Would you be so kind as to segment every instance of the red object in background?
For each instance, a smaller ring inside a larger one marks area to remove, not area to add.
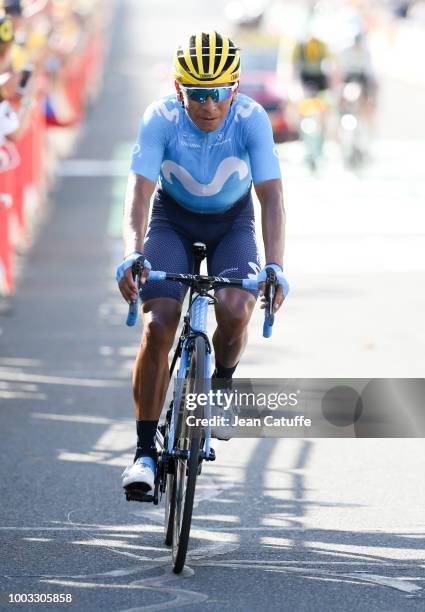
[[[288,95],[279,70],[279,44],[266,44],[256,45],[248,42],[243,47],[241,80],[239,87],[239,91],[255,100],[264,107],[270,119],[275,142],[279,143],[294,139],[295,135],[288,125],[288,115],[287,111]]]
[[[45,147],[46,125],[46,119],[44,111],[44,101],[41,97],[37,102],[34,110],[35,118],[33,129],[33,139],[32,144],[33,148],[32,163],[32,169],[34,178],[34,182],[39,190],[44,189],[45,181]]]
[[[270,119],[273,131],[274,140],[278,143],[291,139],[285,113],[285,109],[287,100],[280,91],[281,88],[276,71],[270,70],[245,70],[242,74],[239,91],[249,96],[263,106],[267,113]]]
[[[3,289],[7,293],[12,293],[14,288],[13,271],[13,263],[14,251],[10,241],[10,225],[9,220],[11,196],[3,191],[4,183],[0,177],[0,265],[1,269],[0,274],[0,289]]]
[[[34,188],[39,197],[43,197],[43,193],[46,182],[45,149],[45,134],[47,124],[63,127],[73,126],[83,118],[87,98],[93,93],[93,83],[97,82],[102,59],[103,41],[101,36],[93,36],[89,41],[83,53],[64,68],[64,85],[67,96],[76,116],[66,123],[45,116],[44,93],[39,98],[34,106],[28,128],[15,147],[14,143],[7,143],[2,155],[0,149],[0,292],[12,293],[14,289],[14,259],[16,247],[25,248],[28,225],[31,221],[27,216],[25,197],[28,187]]]

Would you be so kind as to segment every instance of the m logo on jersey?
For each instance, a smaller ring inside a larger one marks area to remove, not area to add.
[[[179,112],[178,108],[169,109],[164,102],[160,102],[155,110],[155,114],[163,116],[166,120],[171,122],[175,121],[176,125],[179,121]]]
[[[235,108],[234,120],[237,122],[241,119],[246,119],[251,116],[254,110],[261,113],[263,108],[255,102],[251,102],[247,107],[241,104],[237,104]]]
[[[237,173],[240,181],[246,178],[250,172],[246,162],[236,157],[228,157],[221,161],[211,182],[207,184],[203,184],[197,181],[190,173],[187,169],[173,161],[169,160],[163,162],[161,169],[164,177],[169,183],[173,183],[173,177],[175,177],[189,193],[195,196],[205,196],[203,197],[213,196],[219,193],[228,179],[235,173]]]

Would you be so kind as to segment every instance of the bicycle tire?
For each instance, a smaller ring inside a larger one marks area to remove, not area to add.
[[[187,427],[186,422],[187,410],[184,404],[181,415],[179,433],[179,448],[183,447],[189,451],[189,460],[177,459],[175,463],[174,488],[174,507],[172,543],[173,572],[177,574],[182,571],[185,563],[189,540],[199,462],[199,452],[201,447],[202,433],[202,427]],[[196,336],[189,369],[189,389],[191,393],[199,394],[205,391],[205,372],[206,346],[204,338]],[[198,405],[194,412],[195,418],[203,418],[203,407]]]
[[[172,546],[173,539],[174,519],[176,495],[175,486],[176,481],[175,477],[176,469],[176,461],[174,458],[170,458],[169,462],[172,462],[172,469],[166,474],[165,501],[164,534],[164,541],[166,546]],[[174,405],[174,409],[180,417],[185,397],[184,391],[176,394],[176,389],[173,404],[175,404],[177,397],[180,397],[180,404],[177,409]],[[168,449],[168,445],[170,426],[170,422],[166,421],[165,440],[165,445]],[[177,426],[177,434],[179,430],[179,423]]]
[[[173,540],[174,512],[175,512],[175,480],[174,476],[175,472],[175,464],[173,467],[173,473],[167,473],[166,477],[165,500],[165,510],[164,533],[165,544],[171,547]],[[166,438],[168,445],[168,434]],[[174,459],[170,459],[174,464]],[[169,431],[169,427],[167,423],[167,428]]]

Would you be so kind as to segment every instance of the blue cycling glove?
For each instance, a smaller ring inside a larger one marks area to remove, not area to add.
[[[282,286],[284,296],[286,297],[289,292],[289,285],[285,277],[284,277],[282,268],[279,264],[271,263],[265,265],[259,273],[257,277],[257,282],[265,282],[267,275],[266,269],[271,268],[276,271],[277,280],[277,284]]]
[[[116,273],[116,279],[119,283],[124,277],[125,271],[132,266],[135,261],[141,257],[144,257],[142,253],[138,252],[130,253],[117,268]],[[150,270],[151,266],[150,262],[146,259],[144,259],[144,267]]]

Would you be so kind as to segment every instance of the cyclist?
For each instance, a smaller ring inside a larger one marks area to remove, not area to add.
[[[270,122],[264,109],[249,97],[237,93],[240,71],[240,52],[232,40],[216,32],[202,32],[191,36],[176,52],[174,60],[175,85],[176,93],[151,104],[144,114],[133,154],[124,210],[125,258],[116,271],[121,295],[130,303],[136,299],[136,286],[132,278],[131,265],[139,257],[145,257],[144,282],[151,264],[154,269],[184,273],[191,273],[192,242],[202,240],[207,246],[208,272],[213,275],[243,278],[261,271],[256,241],[251,186],[253,181],[261,206],[266,262],[277,270],[282,270],[285,224],[280,167],[275,151]],[[145,284],[142,298],[143,336],[133,372],[133,387],[137,434],[137,447],[133,463],[123,473],[123,486],[138,484],[145,493],[153,488],[156,465],[155,434],[168,383],[168,359],[180,318],[185,288],[177,283],[167,282]],[[214,377],[228,380],[232,378],[247,342],[247,327],[258,295],[235,287],[217,290],[215,309],[217,328],[213,336],[216,362]],[[275,312],[281,306],[284,296],[280,285],[274,303]],[[155,192],[151,220],[148,228],[149,200]]]
[[[297,43],[294,48],[292,60],[295,74],[300,80],[307,94],[327,91],[330,87],[330,80],[329,75],[331,64],[331,56],[327,45],[317,35],[309,34],[304,40]]]
[[[351,43],[344,48],[339,55],[340,61],[340,66],[344,83],[357,82],[362,85],[364,92],[364,98],[369,104],[373,106],[375,96],[377,87],[370,51],[366,35],[359,30],[354,37]]]

